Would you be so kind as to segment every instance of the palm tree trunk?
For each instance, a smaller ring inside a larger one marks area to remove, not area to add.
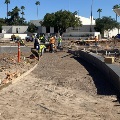
[[[116,22],[117,20],[117,13],[116,15]]]
[[[100,11],[99,13],[99,19],[100,17]]]
[[[92,19],[92,15],[93,17],[92,13],[93,11],[92,10],[93,4],[93,0],[92,0],[91,9],[91,23],[90,28],[90,32],[92,32],[92,21],[93,23]]]
[[[22,17],[23,19],[23,15],[22,13]],[[22,12],[23,14],[23,9]]]
[[[90,32],[92,32],[92,4],[91,6],[91,23],[90,28]]]
[[[8,18],[8,3],[7,5],[7,20]]]
[[[38,5],[37,7],[37,19],[38,17]]]

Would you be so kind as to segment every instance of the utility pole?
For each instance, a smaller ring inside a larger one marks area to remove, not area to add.
[[[20,62],[20,42],[18,40],[18,62]]]
[[[78,11],[78,19],[79,17],[79,9]],[[79,31],[79,25],[78,27],[78,33]]]
[[[93,14],[92,16],[93,12],[92,14],[93,10],[92,11],[93,7],[93,0],[92,0],[91,9],[91,23],[90,28],[90,32],[92,32],[92,18]]]
[[[68,11],[70,11],[70,0],[68,0]]]

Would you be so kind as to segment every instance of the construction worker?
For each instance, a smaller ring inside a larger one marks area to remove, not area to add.
[[[23,39],[20,39],[19,41],[21,46],[22,44],[24,47],[25,44]]]
[[[55,44],[55,37],[53,35],[50,39],[49,44],[50,42],[50,47],[49,52],[53,53],[54,52]]]
[[[95,41],[95,45],[97,48],[98,39],[96,35],[94,39]]]
[[[44,34],[39,37],[40,41],[40,42],[45,43],[45,38]]]
[[[16,36],[13,34],[11,37],[12,41],[15,41],[16,40]]]
[[[35,39],[35,34],[31,34],[33,35],[30,37],[32,37],[32,41],[36,40]]]
[[[38,38],[35,38],[34,43],[34,49],[40,50],[39,49],[40,45],[39,47],[40,41]]]
[[[40,36],[39,39],[42,40],[43,38],[43,36]]]
[[[40,46],[38,52],[40,57],[42,57],[42,56],[44,52],[44,49],[47,47],[43,44],[40,44]]]
[[[61,47],[62,39],[60,35],[58,38],[58,48],[60,48]]]

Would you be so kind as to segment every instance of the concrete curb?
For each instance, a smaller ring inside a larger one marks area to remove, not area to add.
[[[0,90],[2,90],[2,89],[7,87],[13,83],[11,82],[4,84],[0,86]]]
[[[12,84],[16,83],[17,82],[26,76],[30,73],[37,67],[38,63],[36,65],[24,73],[20,76],[7,83],[0,86],[0,90],[1,90],[7,87]]]
[[[18,46],[0,46],[0,53],[17,53],[18,51]],[[26,52],[24,51],[28,52],[31,52],[31,47],[21,46],[20,47],[20,51],[22,52]]]
[[[26,72],[24,73],[20,76],[12,80],[12,84],[13,84],[22,79],[30,73],[37,67],[38,63],[36,65]]]
[[[75,51],[74,49],[74,51],[70,50],[67,51],[73,54],[78,56],[87,62],[91,64],[101,71],[105,76],[108,80],[115,88],[116,89],[120,92],[120,67],[114,64],[108,64],[104,62],[104,58],[103,57],[91,52],[80,50]]]

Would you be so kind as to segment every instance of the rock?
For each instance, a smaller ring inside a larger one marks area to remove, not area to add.
[[[8,79],[4,79],[2,82],[2,84],[6,84],[10,82]]]
[[[35,55],[33,54],[31,54],[30,57],[30,59],[35,59]]]
[[[3,72],[3,69],[0,69],[0,72]]]

